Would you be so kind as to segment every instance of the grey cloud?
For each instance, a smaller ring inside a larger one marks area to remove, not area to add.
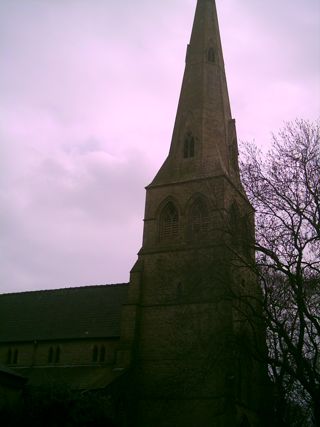
[[[143,190],[144,171],[147,167],[141,153],[131,153],[126,162],[109,163],[98,157],[90,160],[90,153],[80,154],[79,169],[68,170],[58,159],[45,159],[31,177],[23,182],[9,198],[1,193],[0,204],[6,206],[1,222],[6,231],[2,236],[2,251],[1,291],[17,290],[30,287],[35,288],[72,285],[101,282],[119,279],[127,280],[128,270],[119,275],[121,257],[133,260],[140,243],[141,223],[144,194]],[[131,231],[129,241],[127,233],[134,223],[136,231]],[[111,269],[118,264],[117,272]]]

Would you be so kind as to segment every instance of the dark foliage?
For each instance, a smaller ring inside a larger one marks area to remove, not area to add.
[[[46,386],[31,388],[26,388],[22,402],[19,407],[1,412],[1,426],[6,427],[70,427],[117,427],[110,417],[110,405],[109,398],[102,393],[82,393],[73,391],[66,387],[59,385]]]

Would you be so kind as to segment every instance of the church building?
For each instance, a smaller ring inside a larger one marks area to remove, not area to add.
[[[99,390],[117,394],[123,405],[126,421],[118,421],[120,425],[143,427],[262,427],[265,419],[264,396],[267,374],[257,355],[264,351],[264,329],[254,321],[259,307],[260,290],[251,268],[254,263],[254,213],[240,181],[236,127],[231,114],[215,0],[198,0],[190,42],[187,48],[185,70],[169,154],[153,180],[146,188],[143,243],[131,272],[129,284],[124,284],[6,294],[0,296],[0,362],[28,378],[30,383],[35,385],[53,381],[65,381],[74,389]]]

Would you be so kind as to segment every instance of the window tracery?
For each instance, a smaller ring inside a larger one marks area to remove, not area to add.
[[[196,200],[192,205],[189,212],[189,226],[192,238],[194,238],[206,235],[208,231],[209,227],[209,218],[208,209],[205,202],[202,200]]]
[[[172,202],[168,202],[162,211],[160,218],[160,240],[163,241],[175,239],[178,235],[179,231],[179,216],[178,212],[176,208]]]

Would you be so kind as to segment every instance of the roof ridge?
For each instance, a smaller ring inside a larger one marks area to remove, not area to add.
[[[20,294],[18,295],[26,294],[47,293],[51,293],[65,291],[72,291],[82,289],[80,290],[92,288],[90,289],[97,288],[114,287],[127,286],[130,284],[128,283],[117,283],[115,284],[91,285],[78,286],[72,287],[73,286],[68,287],[60,288],[36,290],[31,290],[19,292],[14,292],[0,293],[0,297]]]

